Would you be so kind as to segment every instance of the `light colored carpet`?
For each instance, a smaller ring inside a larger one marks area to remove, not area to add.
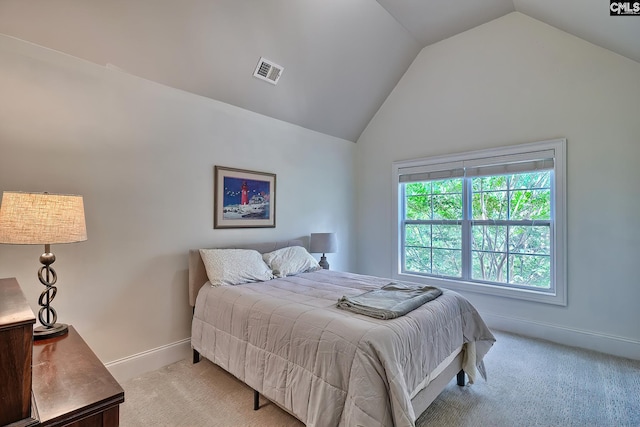
[[[470,386],[458,387],[453,380],[438,398],[417,420],[416,426],[458,427],[463,426],[547,426],[640,427],[640,361],[629,360],[495,331],[497,341],[485,359],[489,381],[480,380]],[[265,399],[261,397],[261,409],[253,412],[253,393],[251,389],[218,367],[204,359],[194,366],[188,359],[123,383],[125,402],[121,407],[121,427],[155,426],[182,427],[219,426],[302,426],[300,422]]]

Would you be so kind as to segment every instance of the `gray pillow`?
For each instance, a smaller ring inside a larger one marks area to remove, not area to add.
[[[311,255],[307,251],[304,247],[298,246],[291,246],[261,255],[263,259],[272,270],[276,277],[284,277],[301,273],[319,270],[321,269],[316,259]]]

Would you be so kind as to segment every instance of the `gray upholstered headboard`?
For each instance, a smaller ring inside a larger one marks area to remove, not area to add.
[[[195,306],[196,298],[200,289],[208,280],[206,270],[198,249],[189,250],[188,269],[189,273],[188,277],[189,287],[189,302],[192,307]],[[285,241],[269,242],[264,243],[236,245],[232,247],[227,246],[223,248],[254,249],[261,253],[266,253],[286,247],[295,246],[305,246],[303,240],[289,240]]]

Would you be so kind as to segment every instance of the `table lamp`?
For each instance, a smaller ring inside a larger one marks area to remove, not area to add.
[[[310,238],[310,253],[321,253],[323,254],[319,263],[320,266],[325,269],[329,269],[329,264],[326,259],[325,254],[328,253],[335,253],[337,250],[337,238],[336,233],[311,233]]]
[[[39,298],[38,302],[41,307],[38,316],[41,326],[34,328],[34,340],[50,338],[68,333],[68,325],[57,323],[57,311],[50,305],[57,292],[55,284],[57,280],[57,274],[51,266],[56,259],[54,254],[50,252],[50,244],[79,242],[87,240],[83,201],[82,196],[41,193],[11,192],[4,191],[0,208],[0,243],[13,244],[45,244],[44,252],[40,257],[40,261],[43,265],[38,272],[38,278],[45,287]]]

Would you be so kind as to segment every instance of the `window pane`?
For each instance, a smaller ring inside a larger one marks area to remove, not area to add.
[[[458,220],[462,219],[462,178],[404,184],[405,204],[405,219],[414,220],[428,220],[432,219],[443,220]]]
[[[433,196],[433,219],[440,220],[457,220],[462,219],[462,193],[458,194],[450,194]]]
[[[462,235],[462,226],[456,225],[407,224],[405,228],[405,271],[456,277],[461,277],[462,265],[461,259]]]
[[[520,285],[532,286],[545,289],[551,289],[550,270],[550,256],[524,255],[512,254],[509,261],[510,269],[510,278],[509,283]]]
[[[500,282],[505,282],[505,278],[507,250],[507,226],[499,226],[474,225],[472,228],[472,278],[478,280]]]
[[[510,176],[510,189],[537,189],[550,188],[550,171],[545,171],[543,172],[539,172],[525,173],[515,174]]]
[[[462,190],[463,180],[460,178],[435,181],[432,181],[433,197],[433,219],[440,220],[458,220],[462,219]]]
[[[433,269],[432,273],[434,274],[453,277],[461,277],[462,273],[461,250],[437,249],[433,249]]]
[[[412,224],[405,226],[405,263],[404,270],[423,273],[431,273],[431,225]]]
[[[511,197],[510,204],[510,219],[515,220],[521,220],[550,219],[551,211],[551,207],[550,198],[551,194],[549,189],[545,190],[515,190],[510,193]]]
[[[550,219],[551,211],[550,171],[541,172],[525,173],[510,175],[509,180],[511,190],[510,195],[510,219],[516,220],[539,219]]]
[[[507,191],[497,191],[475,192],[474,190],[472,197],[472,218],[476,220],[504,220],[508,219],[508,208]]]
[[[506,226],[473,225],[472,228],[472,250],[477,251],[483,251],[506,252],[507,230]]]
[[[418,195],[412,196],[406,196],[405,215],[405,219],[412,220],[424,220],[431,219],[431,200],[430,196]]]
[[[472,178],[472,218],[478,220],[508,220],[551,219],[551,202],[550,179],[551,175],[549,171],[487,177]]]
[[[506,260],[507,254],[504,252],[492,252],[472,251],[472,279],[477,280],[506,283]]]
[[[431,186],[430,182],[414,182],[405,184],[405,195],[427,195],[431,194]]]
[[[407,271],[421,273],[431,273],[431,248],[411,247],[405,246],[405,264],[404,269]]]
[[[472,188],[473,192],[489,191],[506,190],[508,189],[507,180],[507,176],[491,176],[487,177],[480,177],[472,179]]]
[[[509,251],[512,253],[547,255],[550,254],[550,226],[511,226],[509,234]]]
[[[431,225],[413,224],[405,225],[405,246],[431,247]]]
[[[461,226],[457,225],[433,225],[433,231],[432,242],[434,248],[445,248],[462,250],[462,235]]]
[[[462,185],[463,181],[460,177],[455,179],[451,179],[435,181],[432,181],[433,191],[434,194],[462,194]]]

